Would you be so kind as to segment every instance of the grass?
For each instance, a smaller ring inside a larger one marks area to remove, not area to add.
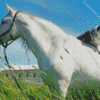
[[[61,100],[61,98],[57,95],[55,94],[57,93],[52,94],[49,90],[48,86],[46,85],[40,85],[36,84],[26,83],[24,81],[20,80],[13,79],[9,80],[1,71],[0,82],[0,100]],[[85,89],[81,90],[77,89],[71,89],[73,90],[68,90],[67,96],[66,100],[100,100],[100,89]]]
[[[81,90],[78,89],[74,90],[70,90],[68,91],[68,95],[66,99],[67,100],[100,100],[100,89],[87,89]]]
[[[17,80],[17,81],[14,79],[10,80],[1,72],[2,75],[0,77],[0,100],[52,100],[52,97],[57,98],[54,100],[57,100],[58,97],[55,95],[51,93],[50,93],[49,89],[47,85],[41,85],[37,84],[25,83],[25,82],[21,80]]]

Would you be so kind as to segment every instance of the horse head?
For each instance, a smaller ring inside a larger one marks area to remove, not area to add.
[[[93,46],[96,48],[96,51],[100,52],[100,50],[98,48],[100,45],[100,26],[96,26],[96,27],[92,29],[77,37],[77,38],[85,43]],[[90,47],[91,46],[89,46],[89,47]],[[88,45],[87,45],[87,46],[88,46]]]
[[[11,40],[18,38],[19,33],[18,35],[19,32],[18,31],[18,26],[16,26],[15,21],[17,24],[17,16],[16,18],[18,11],[14,8],[12,8],[6,4],[6,7],[8,12],[5,16],[1,21],[0,28],[0,42],[3,46],[3,44],[9,42]]]

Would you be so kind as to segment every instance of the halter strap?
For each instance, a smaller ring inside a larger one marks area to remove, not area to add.
[[[9,29],[2,34],[0,35],[0,39],[4,36],[9,32],[10,32],[10,31],[12,28],[16,17],[19,12],[18,10],[15,14],[11,24]],[[10,36],[11,36],[11,35],[10,34]]]
[[[9,29],[2,34],[0,36],[0,42],[4,48],[4,51],[5,59],[8,65],[9,63],[7,59],[6,52],[6,50],[7,46],[11,44],[13,41],[14,43],[14,39],[15,40],[11,34],[10,35],[10,36],[12,40],[9,44],[7,43],[3,43],[1,39],[1,38],[7,34],[9,32],[10,32],[14,24],[15,19],[17,15],[19,12],[18,10],[15,14],[11,24]]]
[[[10,33],[10,36],[13,41],[12,41],[8,44],[9,43],[6,43],[4,44],[1,39],[1,38],[7,34],[9,32],[10,32],[14,24],[15,19],[17,15],[19,12],[18,10],[15,14],[11,24],[9,29],[2,34],[0,36],[0,42],[2,45],[2,46],[6,48],[6,47],[14,41],[14,39],[12,35]]]

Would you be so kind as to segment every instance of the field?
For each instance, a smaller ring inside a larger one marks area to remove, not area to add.
[[[58,94],[57,96],[57,94],[56,91],[53,95],[49,90],[49,89],[47,85],[40,85],[36,84],[26,83],[24,81],[20,80],[16,80],[15,76],[12,80],[9,80],[1,71],[0,74],[1,72],[0,81],[0,100],[61,100],[61,99]],[[74,90],[69,90],[68,93],[66,100],[100,100],[100,89],[92,90],[90,89],[86,90],[72,89]]]

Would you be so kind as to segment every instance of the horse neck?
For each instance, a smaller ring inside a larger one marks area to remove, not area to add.
[[[40,57],[38,58],[42,57],[43,59],[44,55],[49,55],[47,54],[51,51],[53,51],[63,46],[63,42],[65,37],[66,37],[66,34],[55,25],[48,21],[46,21],[42,19],[32,16],[30,17],[29,15],[25,14],[25,15],[23,14],[19,17],[23,17],[23,19],[25,20],[21,21],[20,27],[22,35],[21,36],[27,43],[28,46],[36,56],[36,57]]]

